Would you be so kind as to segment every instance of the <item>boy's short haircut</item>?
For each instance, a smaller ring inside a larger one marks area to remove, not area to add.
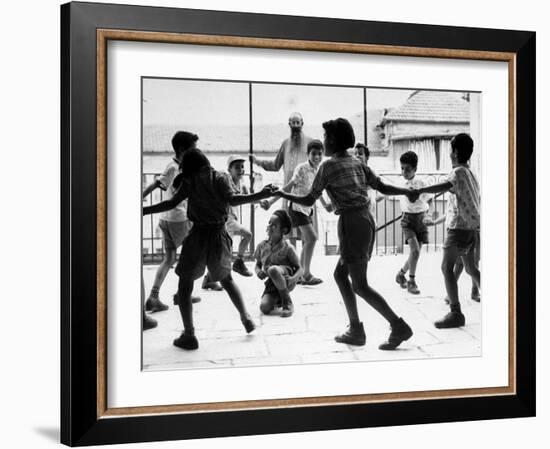
[[[473,140],[467,133],[461,133],[454,136],[451,141],[451,148],[456,151],[457,157],[459,163],[467,163],[470,159],[473,152]]]
[[[307,154],[308,154],[314,149],[318,149],[322,151],[323,151],[323,144],[320,140],[316,139],[310,141],[307,146]]]
[[[366,158],[370,158],[370,151],[369,149],[364,143],[358,142],[355,146],[356,149],[360,148],[363,149],[363,152]]]
[[[416,169],[418,165],[418,157],[416,153],[412,151],[407,151],[400,156],[400,163],[409,165],[414,169]]]
[[[198,141],[198,135],[185,131],[179,131],[174,134],[171,142],[173,148],[176,153],[182,149],[189,149],[192,145]]]
[[[190,149],[183,154],[182,159],[180,164],[181,174],[186,179],[197,173],[202,168],[206,166],[210,167],[210,163],[208,159],[200,149],[194,148],[195,149]]]
[[[283,235],[288,234],[291,230],[292,226],[290,218],[288,214],[285,210],[281,209],[274,211],[273,215],[277,216],[279,219],[281,227],[281,230],[285,230],[287,231],[283,231]]]
[[[349,121],[343,118],[339,118],[322,123],[322,125],[327,135],[334,138],[339,151],[343,151],[354,146],[355,144],[355,137],[353,129]]]

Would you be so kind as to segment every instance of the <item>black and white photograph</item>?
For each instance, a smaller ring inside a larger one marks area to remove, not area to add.
[[[149,371],[476,357],[482,354],[481,226],[482,106],[482,91],[431,89],[427,86],[396,87],[141,76],[142,291],[142,370]]]

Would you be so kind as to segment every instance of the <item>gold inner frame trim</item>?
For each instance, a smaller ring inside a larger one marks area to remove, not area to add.
[[[380,402],[511,395],[516,394],[516,256],[515,252],[516,238],[516,88],[516,53],[381,45],[228,36],[119,30],[115,29],[97,29],[97,36],[97,196],[97,402],[97,418],[113,418],[125,416],[183,413],[199,413],[241,410],[359,404]],[[496,387],[355,395],[294,398],[206,403],[114,408],[107,408],[107,297],[107,78],[107,44],[109,40],[237,47],[354,53],[397,56],[482,60],[508,62],[509,82],[509,193],[509,343],[508,386]]]

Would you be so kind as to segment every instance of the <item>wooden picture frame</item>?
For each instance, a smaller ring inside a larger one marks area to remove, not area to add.
[[[535,175],[535,33],[531,32],[362,21],[88,3],[70,3],[61,6],[61,111],[62,125],[61,200],[62,204],[61,231],[61,441],[71,446],[336,429],[535,416]],[[365,395],[142,407],[111,409],[107,407],[106,349],[107,211],[106,178],[107,156],[107,124],[106,48],[111,40],[318,51],[440,58],[505,61],[509,69],[509,223],[509,385],[505,387]]]

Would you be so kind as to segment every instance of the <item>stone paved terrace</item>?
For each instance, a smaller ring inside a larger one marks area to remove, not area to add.
[[[201,291],[200,280],[196,282],[194,293],[201,295],[202,301],[194,306],[195,327],[200,347],[195,351],[185,351],[173,346],[172,342],[182,330],[178,307],[172,305],[171,297],[177,286],[177,276],[171,270],[161,290],[161,298],[170,305],[170,309],[153,315],[158,322],[158,327],[143,333],[143,361],[145,370],[164,370],[240,366],[412,359],[481,356],[481,305],[469,300],[471,280],[464,274],[459,283],[459,291],[467,325],[460,329],[437,330],[432,323],[449,311],[443,300],[445,293],[443,280],[440,270],[441,252],[422,253],[416,278],[422,294],[416,296],[409,294],[395,283],[394,278],[404,259],[404,255],[374,256],[368,270],[369,281],[389,302],[398,315],[402,316],[413,328],[414,336],[395,351],[381,351],[376,348],[389,335],[389,327],[385,320],[366,304],[362,299],[358,298],[360,316],[365,325],[367,344],[362,348],[336,343],[333,337],[348,325],[344,306],[332,276],[337,256],[314,255],[312,271],[326,282],[315,287],[299,286],[291,293],[295,306],[294,316],[284,319],[277,315],[263,316],[259,310],[259,296],[263,290],[263,283],[255,277],[247,278],[234,274],[250,313],[258,326],[252,334],[247,335],[226,292]],[[144,276],[147,294],[153,280],[156,266],[144,266]],[[247,264],[252,270],[252,261]]]

